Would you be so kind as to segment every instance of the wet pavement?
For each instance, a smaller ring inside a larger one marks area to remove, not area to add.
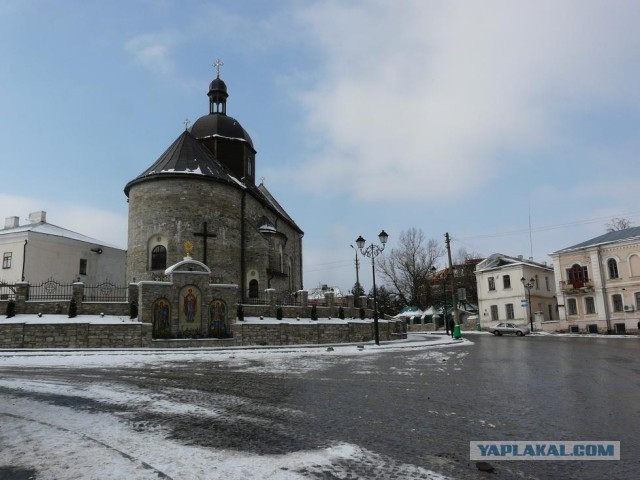
[[[80,388],[97,384],[117,385],[121,391],[145,392],[192,407],[181,411],[108,400],[0,387],[0,402],[16,397],[86,412],[113,413],[140,432],[162,428],[170,439],[186,445],[267,455],[322,448],[341,443],[355,444],[373,453],[369,458],[343,460],[329,466],[311,464],[297,472],[310,479],[364,478],[392,479],[421,478],[421,468],[459,479],[500,478],[633,479],[640,475],[640,372],[638,339],[576,338],[545,336],[507,337],[468,335],[473,345],[407,349],[360,356],[308,355],[287,360],[285,366],[262,360],[236,358],[188,361],[150,367],[2,368],[2,378],[70,383]],[[480,472],[469,458],[469,442],[473,440],[604,440],[621,442],[621,461],[492,461],[495,474]],[[18,477],[19,468],[13,478],[43,478],[25,467],[28,476]],[[0,461],[0,474],[12,471]],[[215,411],[216,415],[199,415],[197,411]]]

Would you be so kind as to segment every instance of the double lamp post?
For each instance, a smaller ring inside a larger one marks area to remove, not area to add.
[[[377,293],[375,279],[375,257],[379,255],[384,249],[388,239],[388,235],[383,229],[378,237],[382,246],[372,243],[366,247],[365,246],[366,240],[360,235],[356,241],[356,244],[362,255],[366,256],[371,258],[372,262],[373,290],[373,298],[374,306],[373,304],[374,326],[374,336],[375,344],[379,346],[378,306],[377,308]]]

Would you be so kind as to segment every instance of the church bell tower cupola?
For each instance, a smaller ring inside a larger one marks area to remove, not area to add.
[[[228,97],[227,88],[225,82],[220,77],[220,67],[224,65],[224,63],[218,59],[213,65],[216,68],[217,74],[216,78],[210,83],[208,95],[210,103],[210,114],[217,113],[226,115],[226,101]]]

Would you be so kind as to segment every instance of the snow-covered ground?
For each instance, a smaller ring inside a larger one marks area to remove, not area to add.
[[[177,402],[159,392],[124,388],[122,384],[75,382],[72,377],[27,377],[20,374],[23,369],[67,369],[71,372],[80,367],[108,368],[143,367],[151,371],[184,362],[219,361],[244,369],[294,375],[325,368],[341,356],[345,359],[405,348],[420,350],[424,356],[441,357],[443,348],[469,345],[468,341],[434,336],[425,341],[398,342],[376,346],[369,343],[362,349],[355,345],[271,349],[265,348],[171,350],[140,349],[136,350],[0,351],[0,466],[37,470],[37,479],[151,479],[161,478],[184,479],[293,479],[310,478],[301,473],[312,465],[316,470],[352,461],[383,465],[382,457],[357,445],[341,443],[329,447],[276,455],[261,455],[187,445],[169,437],[162,427],[137,428],[117,411],[96,413],[62,403],[38,400],[38,395],[86,399],[169,414],[219,415],[216,410],[193,403]],[[398,478],[445,479],[441,475],[416,465],[403,464],[397,467]],[[345,469],[343,478],[351,478]],[[413,334],[412,339],[425,338]]]

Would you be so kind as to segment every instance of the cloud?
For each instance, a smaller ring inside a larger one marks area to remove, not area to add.
[[[60,202],[41,199],[33,197],[25,197],[9,195],[0,195],[0,218],[3,222],[1,226],[4,227],[4,219],[8,217],[19,216],[21,226],[29,223],[28,218],[30,213],[42,210],[47,211],[47,222],[58,226],[96,239],[108,244],[122,248],[126,248],[127,242],[127,214],[122,214],[90,206],[86,204],[70,202]]]
[[[180,42],[180,35],[175,32],[169,31],[169,32],[138,35],[128,40],[124,46],[125,50],[131,57],[136,64],[149,71],[156,74],[172,74],[175,70],[175,64],[172,56],[175,48]]]
[[[639,6],[629,3],[616,10],[602,3],[566,2],[426,2],[417,0],[403,2],[401,9],[395,2],[321,2],[298,12],[298,18],[321,53],[320,73],[312,86],[298,93],[306,114],[308,133],[318,147],[303,168],[303,173],[315,182],[303,184],[320,192],[346,191],[363,200],[379,201],[381,187],[387,192],[386,199],[409,200],[447,197],[459,194],[459,184],[471,195],[522,157],[572,142],[560,124],[568,115],[621,106],[637,108],[640,98],[635,87],[639,75],[635,60],[640,49],[640,36],[631,19],[638,18]]]

